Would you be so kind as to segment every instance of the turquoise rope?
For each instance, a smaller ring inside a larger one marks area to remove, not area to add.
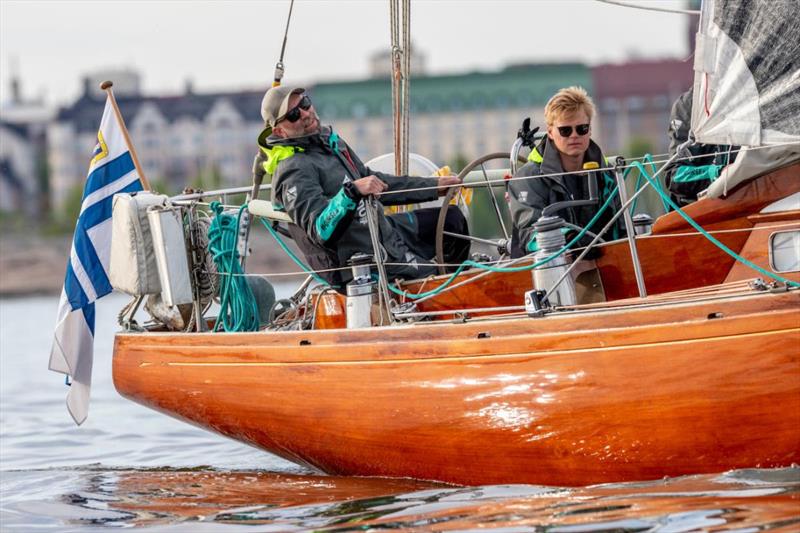
[[[319,283],[335,288],[337,286],[332,286],[325,280],[304,264],[288,247],[283,241],[275,230],[262,218],[261,222],[276,241],[281,248],[303,271],[310,275]]]
[[[659,193],[681,217],[706,238],[737,261],[742,263],[754,270],[770,278],[790,286],[800,287],[800,283],[789,280],[766,270],[739,255],[733,251],[706,231],[689,216],[662,191],[657,187],[654,186]],[[653,186],[653,179],[646,175],[645,177]]]
[[[220,301],[221,309],[212,331],[219,331],[220,325],[226,332],[237,331],[257,331],[259,327],[259,312],[255,298],[241,268],[237,249],[238,231],[244,206],[240,208],[237,218],[225,212],[219,202],[213,202],[210,209],[216,214],[208,230],[209,243],[208,247],[221,278]]]
[[[572,246],[581,239],[600,217],[603,212],[607,209],[611,202],[618,192],[618,188],[615,187],[599,210],[584,228],[568,243],[558,251],[542,260],[531,265],[519,267],[496,267],[479,263],[469,260],[462,263],[458,268],[443,284],[432,290],[424,293],[415,294],[411,294],[401,290],[392,284],[388,284],[388,288],[393,292],[398,295],[412,299],[418,299],[438,294],[451,284],[462,271],[468,267],[472,267],[499,273],[508,273],[525,271],[529,271],[547,263],[551,261],[565,252]]]

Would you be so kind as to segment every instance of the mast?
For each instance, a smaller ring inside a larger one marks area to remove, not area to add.
[[[390,8],[390,22],[391,44],[393,118],[395,174],[404,175],[408,174],[409,156],[409,137],[410,119],[409,114],[410,94],[410,61],[411,57],[410,40],[410,0],[389,0]]]

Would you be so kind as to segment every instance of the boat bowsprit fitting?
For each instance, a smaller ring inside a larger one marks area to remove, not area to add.
[[[552,305],[575,305],[577,301],[575,284],[573,278],[568,276],[556,287],[552,288],[567,270],[571,264],[567,254],[563,253],[532,270],[534,288],[541,291],[551,291],[546,294],[547,300]],[[542,216],[534,226],[538,248],[533,261],[539,263],[559,252],[566,244],[565,237],[562,231],[564,227],[564,221],[561,217],[553,216]]]
[[[372,262],[372,257],[362,253],[356,253],[348,260],[352,268],[353,280],[346,287],[347,294],[346,303],[346,320],[348,329],[364,328],[372,326],[372,312],[376,291],[376,284],[371,278],[370,266]]]

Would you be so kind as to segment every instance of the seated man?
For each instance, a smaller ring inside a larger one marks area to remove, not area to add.
[[[331,270],[347,266],[348,260],[358,252],[374,255],[364,198],[374,194],[386,205],[398,205],[432,200],[446,192],[448,187],[461,183],[456,176],[438,177],[437,188],[430,189],[433,179],[390,175],[370,170],[337,134],[329,127],[322,127],[311,100],[302,88],[279,86],[268,90],[262,102],[262,115],[267,126],[258,139],[265,171],[272,176],[272,201],[275,208],[287,212],[296,224],[290,226],[290,232],[313,269],[320,271],[320,275],[341,291],[352,276],[349,269]],[[420,278],[436,273],[436,267],[430,260],[435,254],[435,230],[439,208],[425,209],[388,216],[384,216],[382,204],[378,204],[378,224],[387,274],[391,280],[398,278]],[[470,241],[447,237],[444,244],[445,260],[449,263],[460,263],[467,259]],[[466,219],[453,205],[448,212],[445,230],[468,235]]]
[[[700,192],[705,190],[718,178],[723,167],[735,161],[738,148],[725,145],[694,144],[688,147],[689,155],[698,157],[681,158],[665,169],[665,183],[671,197],[678,205],[682,207],[696,201]],[[691,122],[693,89],[689,89],[677,99],[672,108],[668,133],[670,139],[669,152],[670,157],[674,155],[678,147],[688,139]]]
[[[594,106],[586,91],[578,86],[562,89],[547,102],[545,109],[545,120],[547,127],[547,135],[531,153],[526,164],[517,171],[514,178],[545,175],[547,177],[526,179],[512,179],[507,182],[513,226],[511,245],[511,257],[520,257],[537,249],[534,226],[547,206],[560,202],[574,200],[588,200],[590,196],[589,179],[596,180],[600,196],[598,204],[563,208],[552,214],[560,217],[574,226],[585,227],[595,215],[607,197],[608,191],[614,187],[614,179],[601,172],[592,172],[588,179],[586,174],[561,174],[583,170],[585,164],[597,163],[597,168],[607,167],[601,149],[590,137]],[[611,219],[615,210],[609,207],[589,231],[598,231]],[[621,221],[609,230],[605,238],[617,238],[622,228]],[[591,239],[583,239],[582,244],[587,245]],[[612,207],[620,205],[617,200]]]

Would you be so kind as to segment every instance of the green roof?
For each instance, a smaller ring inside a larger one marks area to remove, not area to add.
[[[563,63],[559,64],[530,64],[510,66],[498,72],[476,72],[454,75],[412,77],[410,87],[411,113],[433,113],[466,110],[495,109],[543,106],[554,93],[561,88],[578,84],[592,93],[590,68],[580,63]],[[391,84],[389,78],[351,81],[318,83],[310,89],[316,107],[325,121],[340,118],[360,118],[370,116],[388,116],[392,114]]]

